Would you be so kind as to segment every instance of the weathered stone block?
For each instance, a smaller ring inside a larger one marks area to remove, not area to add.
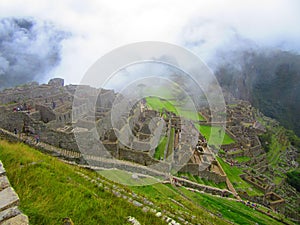
[[[5,168],[4,168],[2,163],[0,160],[0,176],[2,176],[6,174]]]
[[[0,191],[1,191],[6,188],[10,185],[9,182],[9,181],[6,176],[1,176],[0,179]]]
[[[23,214],[20,214],[7,220],[2,223],[1,225],[28,225],[29,223],[28,217],[27,216]]]
[[[19,200],[18,196],[14,190],[10,187],[8,187],[0,192],[0,211],[2,211],[10,207],[17,206],[19,204]]]
[[[0,213],[0,224],[4,221],[11,218],[16,216],[21,213],[19,209],[16,207],[11,207],[13,208],[9,208],[1,212]]]

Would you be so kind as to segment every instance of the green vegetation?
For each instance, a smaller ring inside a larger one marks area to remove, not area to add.
[[[146,197],[162,207],[169,210],[171,213],[175,210],[180,210],[184,211],[188,213],[192,213],[196,216],[194,222],[198,221],[198,223],[203,224],[228,224],[221,219],[216,217],[212,217],[205,209],[199,207],[198,205],[182,196],[178,189],[168,184],[166,185],[159,183],[153,185],[149,186],[144,186],[130,187],[130,189],[137,193]],[[182,213],[181,217],[189,217],[191,216]]]
[[[295,131],[290,130],[286,130],[286,135],[293,146],[297,148],[300,152],[300,138],[293,132]]]
[[[172,112],[179,116],[195,121],[203,121],[205,120],[203,116],[198,112],[193,111],[189,111],[186,109],[182,108],[182,106],[177,102],[173,100],[167,100],[161,99],[157,97],[147,97],[146,100],[147,104],[151,109],[156,110],[160,112],[164,111],[162,110],[164,109],[170,112]]]
[[[251,158],[247,156],[243,156],[241,157],[237,157],[233,159],[235,160],[239,163],[241,163],[248,162]]]
[[[168,138],[167,137],[163,137],[160,142],[156,149],[155,150],[154,158],[160,160],[160,159],[164,159],[164,154]]]
[[[95,172],[81,169],[73,166],[67,165],[55,158],[43,154],[23,144],[10,144],[4,141],[0,141],[0,157],[7,171],[7,175],[12,185],[20,196],[20,207],[23,212],[28,215],[31,224],[61,224],[63,218],[70,217],[75,224],[85,224],[89,225],[108,224],[126,224],[126,217],[134,215],[142,224],[164,224],[162,220],[158,219],[152,214],[145,213],[140,209],[130,204],[125,200],[118,198],[89,182],[75,172],[81,172],[89,175]]]
[[[96,172],[110,180],[116,183],[119,183],[125,185],[133,185],[138,186],[151,184],[156,183],[161,181],[159,180],[149,176],[139,176],[138,179],[133,178],[132,176],[133,174],[129,172],[121,170],[115,169],[111,169],[107,170],[101,170]]]
[[[174,209],[183,209],[184,206],[186,212],[193,211],[197,217],[201,218],[203,222],[200,224],[212,224],[221,223],[225,224],[227,220],[233,222],[237,224],[253,224],[256,222],[260,224],[282,224],[262,213],[256,211],[240,202],[206,194],[201,194],[196,192],[192,192],[183,187],[178,188],[170,185],[156,184],[151,186],[129,187],[135,192],[145,196],[152,199],[153,201],[170,208],[170,212]],[[222,218],[215,217],[213,221],[211,218],[208,222],[206,219],[210,214],[209,212],[213,212],[214,214],[222,216]],[[177,204],[169,199],[176,200]],[[205,210],[210,210],[208,212]]]
[[[234,155],[239,154],[243,152],[243,150],[239,149],[237,150],[228,152],[228,155]]]
[[[172,154],[174,147],[175,132],[175,128],[171,128],[171,132],[170,134],[169,141],[167,149],[166,157],[168,157]]]
[[[230,200],[225,198],[216,197],[211,195],[206,194],[202,194],[195,192],[191,192],[186,189],[182,186],[181,191],[188,197],[196,202],[200,205],[217,214],[218,214],[224,218],[233,222],[237,224],[267,224],[265,225],[272,224],[283,224],[279,222],[255,210],[254,210],[242,203],[234,200]]]
[[[300,136],[300,127],[299,123],[300,119],[300,87],[299,89],[300,83],[300,58],[299,54],[276,50],[276,51],[265,53],[267,52],[240,52],[242,60],[239,68],[242,68],[242,71],[235,66],[227,64],[228,65],[221,65],[216,71],[216,75],[222,87],[233,92],[238,89],[240,93],[231,93],[237,96],[244,96],[245,99],[250,99],[253,106],[257,108],[267,116],[274,118],[287,128],[294,130],[297,135]],[[238,82],[241,80],[245,81],[245,83]],[[254,72],[252,68],[257,68]]]
[[[218,160],[227,176],[236,189],[239,189],[247,192],[249,196],[258,195],[263,195],[263,193],[250,184],[243,180],[240,176],[243,172],[241,169],[234,166],[230,166],[219,157],[217,157]]]
[[[280,128],[276,133],[269,134],[270,136],[270,142],[267,143],[268,147],[266,147],[270,150],[267,153],[267,158],[269,163],[273,168],[277,168],[278,164],[281,159],[282,158],[280,158],[283,152],[285,151],[289,144],[283,132],[284,132],[284,130]],[[272,132],[270,131],[269,131],[267,132]]]
[[[220,144],[225,145],[230,144],[236,142],[225,132],[224,128],[216,126],[212,126],[195,124],[196,127],[204,137],[208,140],[208,144],[212,145],[216,145]],[[224,136],[223,140],[221,140],[222,135],[224,135]]]
[[[226,182],[216,183],[212,181],[204,179],[205,178],[201,178],[198,176],[194,176],[189,173],[186,173],[178,172],[178,176],[180,177],[187,178],[192,181],[197,183],[209,186],[218,188],[223,189],[227,189],[227,187]]]
[[[5,141],[0,141],[0,158],[4,164],[7,171],[7,175],[20,198],[20,207],[23,212],[28,215],[31,224],[62,224],[62,218],[68,217],[72,219],[75,224],[128,224],[125,219],[129,216],[133,216],[143,224],[164,224],[164,222],[150,213],[145,213],[141,209],[130,204],[122,198],[117,198],[103,187],[99,187],[81,176],[77,173],[82,173],[91,178],[95,179],[106,180],[99,173],[66,164],[53,157],[45,155],[23,144],[11,144]],[[178,188],[168,184],[157,183],[153,185],[143,186],[130,186],[122,188],[129,192],[133,191],[138,194],[146,197],[156,205],[163,209],[174,213],[179,211],[182,212],[181,217],[187,219],[191,219],[191,214],[195,215],[191,222],[203,224],[229,224],[225,219],[240,224],[254,224],[249,221],[259,221],[259,224],[279,224],[278,222],[238,202],[222,198],[204,194],[194,193],[182,187]],[[109,176],[128,181],[132,179],[131,174],[123,171],[113,170],[104,170],[105,176]],[[222,214],[223,219],[210,214],[207,209],[216,214]],[[141,184],[153,178],[144,177],[140,179]],[[199,178],[195,177],[193,178],[200,182]],[[105,186],[110,187],[106,182]]]
[[[261,134],[259,137],[260,140],[263,148],[265,151],[265,152],[269,152],[271,148],[270,144],[272,141],[272,134],[271,132],[268,132]]]
[[[300,193],[300,172],[295,170],[290,172],[289,172],[285,175],[287,175],[287,182],[292,186],[298,190],[296,191],[299,191]]]

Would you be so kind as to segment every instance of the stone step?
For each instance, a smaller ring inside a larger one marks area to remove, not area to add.
[[[28,217],[27,216],[23,214],[20,214],[16,216],[4,221],[4,222],[0,224],[2,225],[27,225],[29,224],[28,219]]]
[[[10,184],[8,178],[5,176],[1,176],[0,179],[0,191],[1,191],[6,188],[10,186]]]
[[[19,200],[18,196],[15,191],[14,191],[12,187],[9,187],[1,191],[0,192],[0,211],[2,211],[11,207],[16,206],[19,204]]]
[[[0,224],[2,224],[2,222],[6,220],[16,216],[21,213],[19,209],[17,208],[19,207],[14,206],[16,207],[9,208],[5,210],[0,212]]]
[[[0,176],[4,176],[6,173],[5,168],[4,168],[2,163],[0,160]]]

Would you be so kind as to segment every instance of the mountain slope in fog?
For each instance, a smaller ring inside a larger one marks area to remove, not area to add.
[[[258,108],[266,115],[274,118],[281,122],[286,128],[294,130],[297,135],[300,136],[300,56],[289,52],[279,51],[268,51],[262,52],[246,51],[244,52],[236,53],[235,57],[232,57],[232,61],[228,61],[219,66],[216,70],[216,75],[222,87],[230,91],[235,97],[249,100],[254,106]]]

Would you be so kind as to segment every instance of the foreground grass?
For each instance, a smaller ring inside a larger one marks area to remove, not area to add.
[[[4,141],[0,141],[0,157],[7,171],[7,175],[12,185],[20,197],[20,207],[23,212],[29,216],[30,223],[39,225],[44,224],[62,224],[62,219],[69,216],[75,224],[86,225],[111,224],[127,224],[126,217],[130,216],[134,216],[143,224],[164,224],[163,221],[157,218],[152,214],[145,213],[140,209],[135,207],[124,200],[118,198],[102,189],[95,186],[76,173],[77,170],[87,174],[95,172],[80,169],[76,167],[64,164],[57,159],[43,154],[23,144],[11,144]]]
[[[147,185],[159,182],[161,182],[162,181],[157,178],[157,179],[153,177],[147,176],[138,176],[138,179],[133,178],[133,174],[129,172],[121,170],[116,169],[112,169],[106,170],[107,169],[96,172],[103,176],[109,180],[114,181],[112,182],[119,183],[124,185],[135,186],[140,186]]]
[[[182,217],[190,217],[191,212],[195,217],[193,222],[200,222],[200,224],[228,224],[228,222],[223,220],[208,213],[209,212],[200,207],[194,202],[187,199],[186,197],[182,196],[180,192],[174,187],[169,184],[165,185],[165,184],[158,183],[150,186],[129,187],[135,192],[143,195],[162,207],[169,210],[171,213],[175,210],[179,210],[188,214],[182,214]]]
[[[68,217],[72,219],[75,224],[129,224],[126,220],[126,216],[133,216],[139,220],[142,224],[166,224],[161,219],[157,218],[152,214],[145,213],[139,208],[135,207],[124,200],[116,197],[103,189],[96,186],[76,173],[79,172],[83,173],[91,177],[103,179],[103,177],[98,173],[66,164],[53,157],[47,156],[23,144],[12,144],[0,140],[0,157],[7,171],[7,175],[20,198],[20,207],[23,212],[29,216],[30,224],[62,224],[62,218]],[[278,224],[276,221],[266,218],[249,208],[243,208],[235,202],[211,196],[191,192],[183,188],[178,188],[168,185],[157,183],[157,184],[145,186],[132,186],[124,187],[129,191],[133,191],[148,198],[162,209],[172,212],[176,212],[181,211],[184,218],[191,218],[191,215],[195,215],[192,223],[209,224],[229,224],[223,218],[230,220],[240,224],[249,224],[250,218],[254,221],[263,221],[258,224]],[[209,214],[204,207],[216,213],[222,212],[223,219]],[[116,175],[130,179],[129,177],[122,172]],[[236,208],[241,207],[242,212]]]
[[[137,193],[141,194],[151,199],[155,202],[160,202],[163,206],[164,204],[171,208],[176,208],[183,209],[184,206],[186,212],[192,211],[195,215],[199,216],[204,222],[203,224],[211,224],[212,220],[205,220],[210,213],[208,212],[212,212],[216,215],[218,215],[222,218],[214,217],[215,223],[222,223],[226,224],[228,220],[229,221],[235,224],[249,224],[254,225],[255,223],[268,225],[269,224],[280,225],[278,224],[283,224],[271,218],[266,215],[255,210],[247,206],[242,203],[235,200],[231,200],[224,198],[219,197],[190,191],[183,187],[174,187],[170,185],[156,184],[155,185],[138,187],[129,187]],[[170,199],[172,199],[180,204],[175,204],[174,202],[170,202]]]
[[[256,223],[261,225],[264,224],[268,225],[271,224],[275,225],[276,224],[283,224],[279,222],[262,213],[259,212],[240,202],[235,201],[206,194],[202,194],[195,192],[191,192],[186,189],[182,186],[181,190],[185,195],[192,199],[199,204],[213,212],[219,214],[223,218],[227,219],[237,224],[254,224]]]

